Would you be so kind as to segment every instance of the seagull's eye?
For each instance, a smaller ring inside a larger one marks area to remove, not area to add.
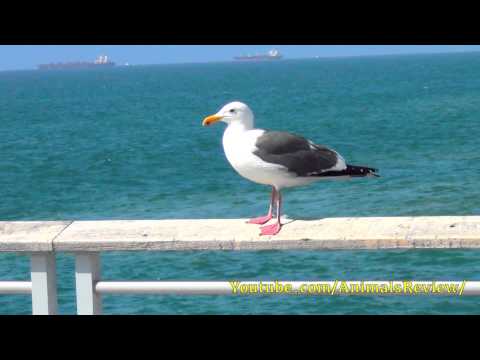
[[[230,112],[231,113],[235,113],[235,109],[231,109]]]

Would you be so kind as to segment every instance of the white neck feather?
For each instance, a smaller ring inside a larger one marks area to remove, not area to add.
[[[246,131],[251,130],[254,128],[253,123],[253,121],[234,121],[227,126],[226,131],[228,130],[230,132],[242,132]]]

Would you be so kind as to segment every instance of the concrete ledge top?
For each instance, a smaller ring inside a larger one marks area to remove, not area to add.
[[[445,216],[441,217],[393,217],[349,218],[330,218],[309,221],[303,220],[287,221],[277,236],[259,237],[259,226],[245,223],[246,219],[172,220],[138,220],[47,222],[0,222],[0,251],[116,251],[139,250],[251,250],[286,249],[373,249],[440,248],[480,248],[480,216]]]
[[[12,222],[8,222],[0,221],[0,252],[5,251],[31,251],[36,252],[49,251],[53,251],[53,239],[72,223],[72,221],[34,221],[28,222],[24,221]]]

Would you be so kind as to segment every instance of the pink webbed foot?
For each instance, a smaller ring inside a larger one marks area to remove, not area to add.
[[[261,234],[259,235],[274,235],[278,234],[281,228],[281,224],[278,222],[274,224],[261,227]]]
[[[266,223],[270,220],[272,219],[272,215],[268,215],[264,216],[251,219],[248,221],[246,222],[249,224],[257,224],[262,225]]]

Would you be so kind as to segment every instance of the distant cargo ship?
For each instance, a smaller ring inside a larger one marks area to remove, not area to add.
[[[279,52],[279,51],[275,49],[271,49],[267,54],[253,55],[240,56],[234,57],[234,61],[235,60],[243,61],[248,60],[260,61],[265,60],[279,60],[283,58],[283,57]]]
[[[38,70],[54,70],[75,69],[82,69],[101,68],[105,68],[114,67],[116,63],[109,61],[107,56],[100,56],[93,62],[76,62],[58,63],[42,64],[38,65]]]

